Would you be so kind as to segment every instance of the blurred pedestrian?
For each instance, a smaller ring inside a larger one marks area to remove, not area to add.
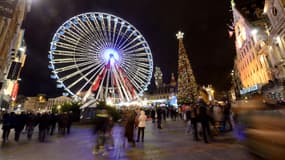
[[[28,140],[31,140],[33,134],[34,128],[36,125],[36,116],[31,112],[29,112],[26,117],[26,126],[27,136]]]
[[[155,109],[153,108],[152,107],[151,112],[152,123],[155,123],[155,116],[156,112],[155,114]]]
[[[44,142],[46,140],[46,136],[49,124],[49,118],[47,113],[42,113],[39,118],[39,140],[40,142]]]
[[[106,154],[105,150],[106,134],[108,130],[109,126],[109,118],[108,111],[105,109],[98,109],[95,117],[95,123],[94,132],[96,135],[96,142],[95,146],[93,150],[93,154],[98,154],[102,153],[102,155],[104,155]]]
[[[71,110],[67,115],[67,134],[70,134],[70,130],[72,125],[73,119],[73,114]]]
[[[6,143],[8,141],[9,133],[10,135],[11,123],[11,118],[8,112],[4,112],[2,119],[3,122],[2,127],[3,132],[2,135],[3,143]]]
[[[161,125],[162,117],[162,111],[161,107],[158,107],[156,111],[157,113],[157,127],[158,129],[162,129]]]
[[[135,121],[136,116],[136,112],[131,110],[131,112],[130,110],[128,116],[127,121],[125,127],[125,136],[130,144],[131,142],[132,144],[132,146],[135,147],[134,135]]]
[[[232,127],[231,116],[231,103],[227,100],[225,101],[224,112],[223,110],[224,115],[223,128],[225,131],[226,129],[226,124],[230,125],[229,126],[229,131],[232,131]]]
[[[140,135],[142,135],[141,137],[141,141],[144,142],[144,132],[146,124],[147,116],[146,116],[144,111],[141,111],[138,119],[139,121],[138,128],[137,141],[138,143],[140,139]]]
[[[203,99],[199,97],[198,101],[199,113],[199,119],[202,125],[202,130],[203,138],[205,143],[208,143],[208,136],[210,136],[211,135],[209,123],[209,117],[208,113],[207,109],[208,111],[208,107],[207,105]]]
[[[20,138],[21,133],[25,126],[26,122],[26,115],[23,111],[20,115],[16,115],[15,118],[16,118],[15,121],[15,141],[18,142]]]

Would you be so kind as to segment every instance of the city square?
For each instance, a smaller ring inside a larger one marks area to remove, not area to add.
[[[165,1],[149,1],[84,0],[2,0],[0,4],[0,131],[1,138],[0,160],[24,160],[107,159],[122,160],[227,159],[282,159],[285,155],[285,107],[285,67],[284,63],[285,53],[285,0],[229,0],[218,2],[192,2],[185,0],[175,2]]]

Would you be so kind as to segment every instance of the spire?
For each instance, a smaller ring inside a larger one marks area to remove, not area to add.
[[[171,73],[171,77],[170,84],[171,87],[176,87],[176,83],[177,85],[176,80],[174,74],[175,73]]]

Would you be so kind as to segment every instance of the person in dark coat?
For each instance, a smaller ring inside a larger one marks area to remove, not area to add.
[[[43,115],[42,113],[39,119],[39,140],[40,142],[44,142],[46,138],[47,131],[49,124],[49,117],[47,113],[43,113]]]
[[[155,123],[155,111],[153,107],[151,110],[151,113],[152,123]]]
[[[224,108],[224,116],[223,127],[224,131],[226,128],[226,124],[230,125],[229,126],[229,130],[232,131],[232,125],[230,115],[231,117],[231,103],[227,100],[226,100]]]
[[[158,107],[157,110],[157,127],[158,129],[162,129],[161,125],[162,117],[162,111],[161,107]]]
[[[67,134],[70,134],[70,131],[73,119],[73,114],[71,110],[67,115]]]
[[[20,115],[16,115],[15,120],[15,141],[18,142],[20,138],[20,135],[25,126],[26,122],[26,115],[23,111]]]
[[[163,120],[166,121],[166,109],[165,106],[162,110]]]
[[[209,117],[208,113],[207,109],[208,111],[208,107],[207,105],[201,97],[200,97],[198,101],[199,113],[199,119],[202,125],[202,129],[203,137],[205,143],[208,143],[208,139],[207,137],[211,135],[209,123],[210,118]]]
[[[105,144],[107,140],[107,133],[109,130],[109,125],[111,125],[109,120],[110,118],[107,110],[105,109],[98,109],[95,117],[95,121],[94,132],[97,136],[96,140],[96,144],[93,150],[93,154],[97,154],[102,150],[104,155],[105,149]]]
[[[58,121],[58,115],[54,113],[51,114],[50,125],[51,129],[50,132],[50,136],[52,136],[54,132],[56,125],[56,124]]]
[[[37,118],[36,117],[33,113],[29,112],[26,117],[26,123],[27,137],[29,141],[32,137],[34,128],[36,125]]]
[[[198,138],[198,134],[197,127],[198,119],[197,106],[194,104],[192,104],[190,108],[191,117],[190,115],[191,125],[193,130],[192,134],[193,132],[193,139],[197,141],[199,140]]]
[[[9,133],[10,135],[11,123],[11,118],[9,114],[10,113],[5,112],[3,115],[2,119],[3,121],[2,128],[3,132],[2,135],[3,143],[6,143],[8,141]]]
[[[130,144],[131,142],[134,148],[135,145],[134,134],[135,123],[136,113],[135,111],[134,111],[130,111],[128,114],[127,123],[126,121],[125,130],[125,136]]]

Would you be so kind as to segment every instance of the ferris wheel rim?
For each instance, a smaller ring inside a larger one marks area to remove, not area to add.
[[[77,18],[79,19],[80,17],[84,16],[88,17],[90,15],[97,15],[102,16],[100,15],[105,15],[105,17],[111,17],[111,21],[112,20],[116,19],[122,23],[126,24],[131,28],[141,36],[142,42],[144,42],[145,43],[147,47],[143,48],[148,51],[149,54],[147,56],[148,60],[149,68],[150,71],[147,74],[146,82],[144,86],[147,87],[150,83],[152,75],[153,67],[153,59],[151,50],[149,46],[149,44],[139,30],[126,20],[112,14],[101,12],[86,12],[88,13],[83,13],[72,17],[67,20],[58,28],[53,36],[51,43],[49,54],[51,68],[54,75],[57,80],[57,82],[61,84],[65,91],[66,91],[71,95],[74,97],[78,97],[77,94],[70,90],[70,88],[63,83],[65,81],[60,81],[60,78],[57,72],[56,73],[56,68],[53,61],[53,51],[54,51],[52,47],[55,45],[55,39],[57,35],[61,31],[66,29],[65,26],[73,20]],[[143,89],[141,89],[139,94],[143,93]]]

